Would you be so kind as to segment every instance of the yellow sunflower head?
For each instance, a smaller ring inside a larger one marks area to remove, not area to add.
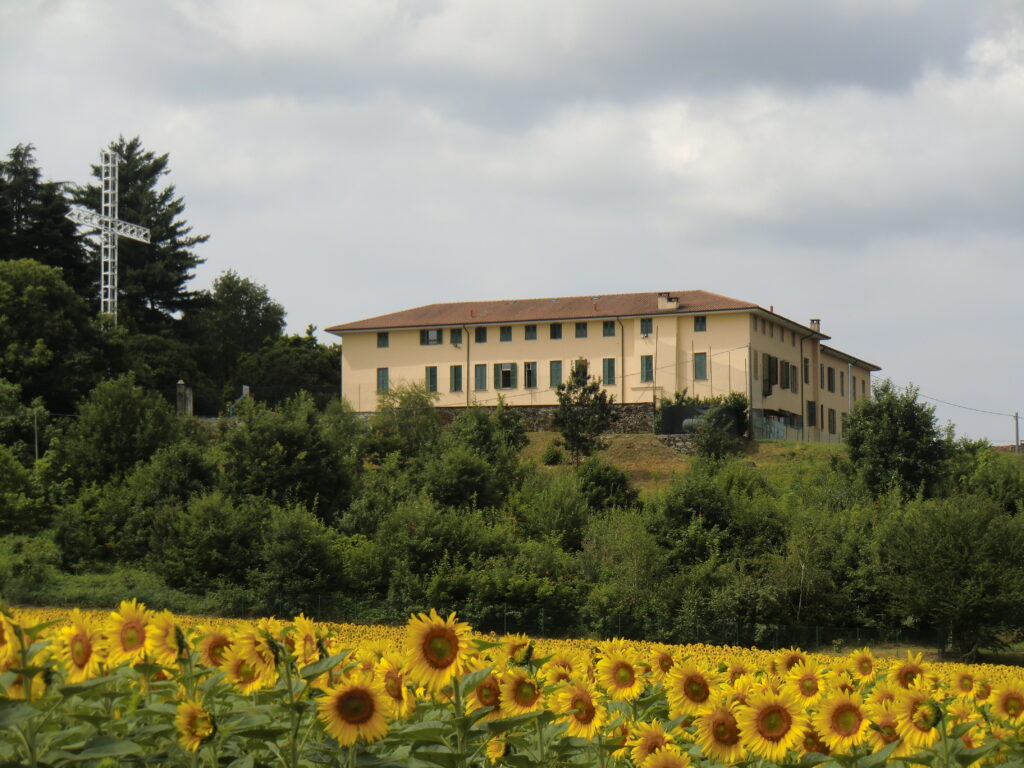
[[[194,752],[198,750],[202,744],[214,734],[215,728],[212,716],[196,701],[182,701],[176,708],[175,724],[182,744],[187,750]]]
[[[941,735],[938,727],[943,714],[939,705],[932,700],[929,691],[917,688],[910,688],[901,692],[896,701],[894,708],[897,719],[897,731],[909,749],[918,750],[929,747],[937,741]]]
[[[873,677],[875,673],[875,659],[870,649],[865,647],[851,652],[848,657],[850,663],[850,667],[856,677],[861,680],[867,680]]]
[[[166,666],[171,666],[175,664],[183,651],[181,642],[183,638],[176,624],[175,618],[170,611],[165,610],[151,615],[149,627],[147,628],[145,646],[149,657],[159,664]]]
[[[666,678],[665,685],[669,708],[670,716],[674,718],[685,715],[695,715],[709,703],[713,688],[720,682],[717,675],[700,669],[693,661],[688,660],[674,666]]]
[[[837,754],[848,754],[866,739],[870,726],[870,720],[864,708],[863,702],[857,694],[839,691],[831,694],[818,703],[818,709],[812,719],[818,734],[831,751]]]
[[[890,666],[889,675],[889,680],[899,687],[905,689],[912,687],[924,677],[926,668],[922,661],[922,653],[912,654],[908,650],[906,661],[900,661]]]
[[[113,667],[123,664],[132,664],[145,660],[147,633],[151,615],[144,605],[133,599],[121,602],[117,611],[111,613],[104,626],[105,645],[109,664]]]
[[[390,699],[393,711],[396,717],[406,719],[416,707],[416,700],[406,683],[405,674],[397,659],[390,655],[384,655],[378,663],[375,676],[380,680],[382,688]]]
[[[738,710],[737,715],[741,736],[749,751],[759,757],[781,764],[788,750],[797,748],[801,742],[807,723],[802,707],[793,693],[787,690],[775,694],[770,689],[750,694],[747,707]]]
[[[643,764],[643,768],[688,768],[691,764],[689,756],[683,752],[677,745],[669,743],[646,759]]]
[[[648,758],[674,741],[673,736],[665,732],[660,722],[655,720],[647,723],[642,722],[637,724],[634,728],[628,743],[630,750],[630,757],[635,765],[643,765]]]
[[[484,707],[493,707],[492,711],[483,718],[486,720],[498,719],[504,716],[502,712],[502,687],[500,674],[491,671],[468,695],[465,704],[467,714]]]
[[[55,639],[54,648],[56,657],[65,661],[67,670],[66,679],[68,683],[76,683],[93,678],[99,674],[102,658],[100,643],[102,636],[99,629],[76,608],[69,615],[69,624],[59,630]]]
[[[998,717],[1015,725],[1024,723],[1024,683],[1017,681],[1009,681],[994,691],[991,698],[991,704],[992,710]]]
[[[827,675],[817,664],[813,659],[809,658],[792,666],[787,674],[785,683],[805,706],[812,704],[822,695],[825,687]]]
[[[603,726],[606,719],[606,711],[595,692],[587,683],[573,681],[559,689],[555,696],[554,710],[568,725],[568,734],[574,738],[593,739]]]
[[[513,667],[508,670],[502,675],[500,689],[500,698],[505,716],[520,715],[543,708],[542,689],[541,684],[531,676],[525,668]]]
[[[621,701],[632,701],[639,697],[645,686],[645,679],[634,652],[621,647],[617,649],[609,649],[596,665],[597,682],[607,693],[612,700]]]
[[[726,765],[733,765],[743,760],[745,753],[735,713],[739,705],[734,702],[724,702],[705,709],[697,718],[695,739],[705,757],[714,762]]]
[[[413,681],[434,693],[438,693],[464,671],[468,654],[471,650],[471,628],[468,624],[457,621],[454,612],[443,620],[433,608],[429,615],[421,613],[411,617],[407,627],[406,650],[406,666]]]
[[[386,717],[393,716],[388,696],[380,684],[370,673],[360,673],[344,681],[337,687],[328,689],[318,703],[318,717],[324,725],[326,731],[342,746],[349,746],[359,741],[371,743],[384,737],[389,729]]]
[[[208,667],[219,667],[223,663],[226,651],[231,647],[233,643],[230,635],[223,630],[201,627],[199,631],[203,634],[197,646],[201,663]]]

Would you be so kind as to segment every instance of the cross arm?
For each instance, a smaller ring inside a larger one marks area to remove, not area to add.
[[[150,242],[151,236],[148,228],[104,216],[81,206],[71,206],[69,211],[66,215],[67,218],[79,224],[102,230],[109,231],[119,236],[146,243]]]

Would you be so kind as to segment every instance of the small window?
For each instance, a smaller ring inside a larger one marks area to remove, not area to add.
[[[512,342],[512,326],[501,326],[499,332],[499,342]]]
[[[753,349],[751,353],[752,357],[752,372],[754,381],[759,379],[759,354]]]
[[[388,392],[389,378],[389,368],[377,368],[377,392],[381,394]]]
[[[820,403],[819,407],[820,419],[820,423],[823,427],[825,423],[825,414],[824,405]]]
[[[828,411],[828,430],[829,434],[836,434],[836,428],[837,424],[836,419],[836,410],[829,408]]]
[[[482,391],[487,389],[487,368],[486,364],[476,364],[474,367],[474,389],[477,391]]]
[[[450,368],[450,391],[454,392],[458,392],[462,391],[462,365],[452,365]]]
[[[640,318],[640,331],[641,335],[645,336],[649,336],[653,331],[653,318]]]
[[[537,326],[533,324],[526,325],[524,330],[525,340],[537,340]]]
[[[561,324],[556,323],[552,323],[550,326],[550,339],[562,339],[562,328]]]
[[[836,378],[835,374],[836,372],[834,367],[829,366],[827,369],[827,388],[829,392],[836,392]]]
[[[427,366],[425,373],[425,381],[427,392],[437,392],[437,366]]]
[[[482,326],[475,327],[475,343],[487,343],[487,328]]]
[[[420,345],[439,345],[443,343],[443,329],[420,329]]]
[[[588,324],[585,322],[575,322],[575,338],[587,338],[588,330]]]
[[[605,358],[603,361],[603,384],[607,386],[611,386],[615,384],[615,358]]]
[[[517,365],[514,363],[496,363],[494,366],[494,389],[513,389],[517,387]]]
[[[765,318],[761,318],[760,321],[761,329],[761,333],[764,334],[766,333],[766,322]]]
[[[453,345],[460,345],[462,342],[462,329],[458,328],[454,328],[449,331],[450,343]]]
[[[537,366],[537,362],[526,362],[524,365],[524,387],[532,389],[538,387]]]
[[[790,368],[788,362],[782,361],[780,364],[780,382],[779,384],[782,389],[790,389]]]
[[[607,320],[603,322],[603,337],[615,337],[615,321]]]
[[[825,388],[825,367],[823,363],[819,364],[819,368],[820,380],[819,387],[823,389]]]
[[[549,388],[555,388],[561,384],[563,380],[562,361],[550,361],[549,366]]]
[[[809,385],[810,381],[810,360],[807,358],[803,358],[803,379],[805,385]]]
[[[839,386],[841,395],[845,395],[845,372],[840,370],[839,375]]]
[[[377,332],[377,348],[389,348],[389,332]]]
[[[707,328],[706,316],[694,316],[694,332],[705,332]]]
[[[808,400],[807,403],[807,427],[816,427],[817,406],[816,402]]]
[[[648,383],[653,382],[653,355],[642,355],[640,358],[640,381],[643,383]]]
[[[702,352],[694,354],[694,380],[707,380],[708,376],[707,365],[707,353]]]

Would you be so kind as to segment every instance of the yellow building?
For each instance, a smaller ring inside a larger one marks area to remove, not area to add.
[[[434,304],[326,328],[342,339],[342,394],[358,412],[376,409],[377,395],[400,382],[419,382],[438,395],[438,406],[495,405],[499,395],[511,406],[549,406],[557,404],[556,389],[579,359],[619,403],[648,403],[684,390],[700,397],[740,392],[750,399],[755,437],[833,441],[841,439],[842,418],[856,400],[869,395],[871,373],[879,367],[822,344],[831,338],[822,333],[817,319],[805,326],[752,303],[698,290],[672,292]]]

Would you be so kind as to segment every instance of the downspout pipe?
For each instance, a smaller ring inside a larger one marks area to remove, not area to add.
[[[470,363],[470,347],[471,341],[467,325],[463,325],[462,327],[464,335],[466,350],[466,375],[464,384],[465,388],[466,405],[467,409],[470,405],[470,379],[472,373]]]

